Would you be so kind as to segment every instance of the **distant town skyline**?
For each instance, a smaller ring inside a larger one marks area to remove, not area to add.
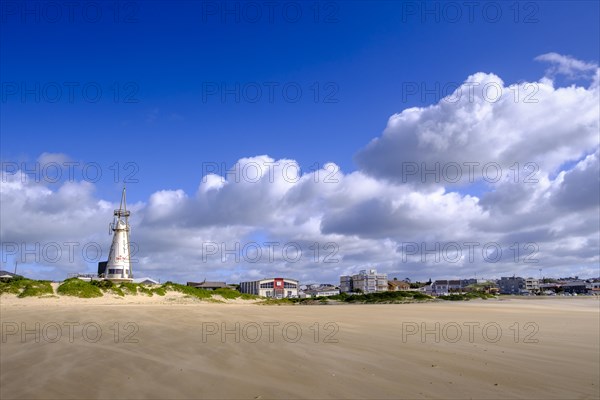
[[[425,13],[418,2],[304,2],[279,8],[271,17],[266,7],[256,22],[242,3],[233,2],[229,12],[218,7],[219,2],[184,2],[165,7],[161,2],[135,2],[135,8],[111,9],[120,2],[107,2],[96,20],[78,13],[58,23],[40,9],[27,14],[18,9],[2,9],[0,73],[1,269],[12,271],[16,261],[25,276],[61,280],[71,273],[93,273],[107,257],[112,238],[107,233],[124,183],[127,187],[133,276],[176,281],[251,281],[281,275],[305,282],[337,282],[340,276],[371,268],[402,279],[522,276],[569,276],[600,276],[599,109],[600,95],[598,2],[535,2],[537,8],[495,2],[502,12],[497,16],[465,9],[458,20],[438,1]]]

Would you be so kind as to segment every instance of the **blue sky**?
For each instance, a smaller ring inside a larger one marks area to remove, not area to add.
[[[2,9],[0,32],[0,74],[2,83],[0,159],[4,162],[33,162],[43,153],[62,154],[74,161],[100,163],[104,175],[92,188],[97,198],[115,202],[121,183],[112,179],[110,167],[118,163],[121,176],[132,171],[139,182],[130,184],[129,201],[146,204],[153,192],[180,189],[191,195],[197,190],[208,162],[231,167],[241,158],[265,155],[278,159],[295,159],[305,171],[332,161],[347,175],[360,169],[355,156],[374,138],[382,135],[389,117],[411,107],[425,107],[439,102],[439,93],[407,93],[410,84],[428,88],[457,86],[478,71],[498,75],[506,85],[542,79],[549,65],[534,58],[551,52],[596,65],[600,57],[599,3],[594,1],[476,2],[472,22],[467,8],[461,5],[459,22],[453,22],[456,2],[428,2],[429,13],[424,13],[422,2],[369,1],[327,2],[279,2],[270,21],[270,3],[179,1],[144,1],[140,2],[95,2],[101,13],[96,23],[94,11],[78,6],[70,17],[68,7],[61,5],[59,21],[53,22],[55,10],[45,9],[44,2],[5,2]],[[460,194],[480,196],[490,189],[480,182],[460,189]],[[282,87],[303,91],[297,102],[287,99]],[[587,148],[575,158],[562,160],[571,167],[594,151]],[[232,93],[221,97],[223,87],[233,88],[239,83],[241,90],[239,102]],[[579,83],[578,78],[556,75],[556,85]],[[103,90],[96,103],[85,99],[99,87]],[[56,84],[63,93],[59,101],[51,102]],[[37,86],[41,101],[23,91]],[[263,14],[258,22],[252,22],[254,9]],[[75,88],[73,100],[69,99],[68,84]],[[262,90],[260,99],[253,101],[257,87]],[[274,86],[273,99],[269,102],[269,85]],[[125,169],[126,163],[135,163],[135,169]],[[296,9],[303,13],[294,23]]]
[[[76,8],[72,24],[64,7],[61,22],[50,23],[39,8],[40,24],[30,15],[23,24],[22,16],[5,13],[2,28],[2,81],[30,85],[54,82],[98,83],[104,92],[98,103],[88,103],[76,88],[73,104],[68,101],[68,87],[60,85],[64,97],[54,105],[42,100],[38,105],[30,94],[24,105],[17,96],[8,96],[2,103],[2,159],[34,157],[43,152],[61,152],[84,161],[136,162],[139,166],[140,187],[131,193],[132,199],[143,199],[158,187],[194,189],[201,174],[201,161],[232,164],[240,157],[262,154],[297,159],[303,168],[333,160],[345,171],[354,171],[353,154],[383,130],[388,116],[410,106],[437,102],[435,94],[402,96],[402,85],[408,82],[424,83],[426,88],[461,82],[474,71],[494,72],[510,83],[539,77],[545,66],[532,60],[538,55],[553,51],[592,61],[599,59],[598,2],[535,2],[536,8],[523,1],[515,24],[515,8],[502,3],[500,20],[492,24],[493,7],[484,16],[482,3],[474,9],[474,22],[470,24],[466,7],[459,22],[452,24],[453,10],[438,2],[438,15],[427,14],[423,24],[419,2],[318,2],[320,23],[315,23],[315,6],[310,2],[299,3],[302,16],[297,23],[287,22],[282,7],[276,7],[270,24],[267,4],[258,2],[263,16],[258,23],[249,22],[251,9],[242,10],[242,3],[170,2],[151,1],[120,5],[122,23],[114,23],[112,6],[104,6],[99,23],[87,22],[83,11]],[[263,91],[260,101],[250,104],[254,92],[242,97],[239,104],[231,94],[223,104],[216,93],[203,100],[203,85],[215,82],[221,87],[258,83]],[[287,83],[299,83],[303,95],[297,103],[287,102],[280,88]],[[114,102],[114,81],[125,95],[139,89],[133,97],[140,103]],[[338,103],[314,102],[315,82],[320,84],[318,91],[322,101],[328,95]],[[279,83],[271,104],[265,82]],[[239,7],[239,14],[224,14],[224,6],[234,10]],[[288,8],[291,22],[295,8]],[[124,87],[129,81],[138,86]]]

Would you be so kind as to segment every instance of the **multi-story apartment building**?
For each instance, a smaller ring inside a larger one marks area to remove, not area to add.
[[[525,289],[531,293],[536,293],[540,291],[540,283],[538,279],[532,278],[530,277],[525,280]]]
[[[516,277],[501,277],[501,279],[497,281],[498,286],[501,294],[520,294],[523,289],[525,289],[525,280],[520,277]]]
[[[352,276],[341,276],[340,279],[340,284],[339,289],[341,293],[346,293],[353,292],[354,289],[352,280]]]
[[[358,274],[351,276],[340,276],[340,291],[343,293],[353,292],[370,293],[381,292],[388,291],[388,285],[387,274],[379,273],[374,269],[368,270],[361,270]]]

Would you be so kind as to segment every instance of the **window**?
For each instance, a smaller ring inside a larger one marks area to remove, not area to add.
[[[121,269],[109,269],[108,272],[108,274],[114,274],[112,275],[118,274],[122,274],[123,270]]]

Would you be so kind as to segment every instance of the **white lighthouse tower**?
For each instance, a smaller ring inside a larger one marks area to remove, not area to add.
[[[130,229],[128,221],[130,213],[126,208],[126,189],[123,188],[121,201],[119,209],[114,210],[114,219],[110,226],[110,231],[113,235],[113,238],[109,254],[109,257],[104,270],[104,277],[108,280],[122,282],[128,282],[133,280],[133,275],[131,266],[129,234]]]

